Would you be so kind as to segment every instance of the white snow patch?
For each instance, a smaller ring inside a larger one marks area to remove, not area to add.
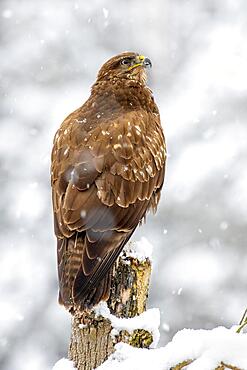
[[[144,312],[138,316],[131,318],[119,318],[111,314],[106,302],[100,302],[94,309],[96,316],[102,316],[107,319],[109,319],[113,328],[112,333],[114,336],[118,335],[121,330],[125,330],[132,334],[135,329],[143,329],[151,333],[153,337],[153,341],[150,347],[155,348],[158,343],[160,335],[159,331],[160,319],[160,314],[159,309],[155,308],[150,309]]]
[[[8,9],[6,9],[2,11],[2,17],[7,19],[11,18],[13,14],[12,10]]]
[[[149,242],[147,238],[143,237],[142,237],[140,241],[133,242],[129,242],[125,247],[123,251],[127,256],[138,260],[143,263],[146,259],[152,260],[153,245]]]
[[[168,323],[164,322],[162,325],[162,329],[166,332],[169,332],[170,331],[170,327]]]
[[[81,214],[80,212],[81,218],[85,218],[87,214],[86,210],[82,209],[84,210],[81,210]]]
[[[15,207],[13,210],[17,218],[29,219],[30,218],[35,219],[39,218],[45,208],[44,203],[43,194],[37,182],[32,182],[34,183],[26,184],[25,188],[16,193],[16,200]]]
[[[85,324],[81,324],[83,323],[79,324],[79,328],[82,329],[87,327],[87,325]]]
[[[226,221],[222,221],[220,224],[220,229],[224,231],[228,229],[229,225]]]
[[[109,12],[109,10],[105,8],[102,9],[103,11],[104,18],[108,18]]]
[[[195,360],[185,368],[188,370],[211,370],[217,367],[222,362],[233,365],[243,369],[247,369],[247,358],[246,354],[247,338],[247,334],[238,334],[233,330],[219,327],[212,330],[199,330],[185,329],[179,332],[174,336],[173,340],[164,347],[156,349],[145,349],[135,348],[123,343],[118,343],[115,347],[116,351],[112,354],[106,362],[97,368],[99,370],[134,370],[139,369],[146,370],[151,368],[155,370],[167,370],[179,363],[185,360]]]
[[[77,369],[73,366],[73,362],[68,360],[68,359],[63,358],[61,359],[56,363],[52,369],[53,370],[73,370]]]

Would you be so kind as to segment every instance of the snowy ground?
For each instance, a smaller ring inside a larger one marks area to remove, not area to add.
[[[221,326],[211,330],[199,330],[185,329],[178,332],[166,346],[154,349],[145,349],[135,348],[123,343],[118,343],[115,347],[115,352],[111,355],[107,361],[97,368],[97,370],[135,370],[139,369],[144,370],[169,370],[173,367],[188,360],[188,366],[183,369],[190,370],[212,370],[217,368],[222,362],[227,365],[235,366],[239,369],[247,369],[247,358],[246,354],[247,338],[247,334],[240,334],[236,333],[236,326],[229,330]],[[63,358],[54,365],[53,370],[74,370],[73,362]]]
[[[245,308],[247,272],[246,268],[247,178],[246,168],[247,148],[247,71],[247,3],[243,0],[156,0],[144,2],[140,0],[119,0],[118,5],[112,0],[98,0],[94,2],[62,0],[40,0],[34,1],[2,0],[0,4],[0,44],[3,56],[0,60],[1,83],[0,168],[1,199],[0,246],[1,250],[0,271],[1,302],[0,307],[0,367],[5,370],[48,370],[60,358],[66,356],[69,333],[69,316],[57,305],[56,256],[52,225],[49,178],[50,153],[53,135],[63,118],[85,100],[100,65],[109,57],[124,50],[136,50],[150,57],[154,65],[150,75],[150,84],[159,106],[166,133],[169,155],[166,180],[159,212],[156,217],[149,217],[146,225],[139,229],[134,238],[147,237],[154,245],[154,268],[149,306],[161,308],[161,345],[166,344],[178,330],[183,328],[210,329],[220,325],[230,327],[238,322]]]
[[[116,352],[111,356],[109,360],[100,366],[97,370],[134,370],[139,369],[170,370],[171,367],[188,360],[193,360],[192,364],[187,366],[187,370],[213,370],[223,362],[227,364],[235,366],[241,369],[247,369],[247,358],[246,354],[247,334],[237,334],[233,329],[232,331],[223,327],[219,327],[212,330],[197,330],[185,329],[179,332],[174,336],[173,340],[164,347],[152,350],[144,349],[137,349],[122,343],[116,345]]]

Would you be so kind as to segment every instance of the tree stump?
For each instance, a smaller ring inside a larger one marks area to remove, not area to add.
[[[149,258],[145,258],[140,260],[128,254],[128,252],[123,252],[114,266],[113,276],[111,286],[111,294],[107,303],[109,310],[108,318],[101,315],[97,314],[97,308],[89,312],[78,313],[72,316],[72,323],[71,340],[69,350],[69,359],[73,361],[75,367],[79,370],[90,370],[94,369],[101,364],[113,353],[115,344],[120,341],[125,342],[137,347],[148,348],[153,341],[153,335],[148,331],[142,328],[137,328],[129,333],[127,330],[115,330],[110,319],[111,315],[120,318],[132,318],[145,312],[148,293],[149,283],[151,271],[151,263]],[[130,249],[134,244],[130,243]]]

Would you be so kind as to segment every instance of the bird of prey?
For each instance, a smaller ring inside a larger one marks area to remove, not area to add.
[[[134,52],[125,52],[110,59],[102,66],[92,87],[90,96],[84,104],[65,119],[56,133],[52,152],[51,179],[55,234],[57,238],[57,254],[59,285],[59,302],[71,311],[76,310],[82,311],[92,307],[101,301],[109,298],[110,286],[113,264],[138,225],[142,221],[149,210],[156,211],[164,178],[166,153],[164,136],[161,125],[159,112],[151,91],[146,85],[147,67],[151,67],[151,60]]]

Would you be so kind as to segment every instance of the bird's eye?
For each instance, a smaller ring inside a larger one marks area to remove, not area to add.
[[[129,58],[124,58],[126,59],[122,59],[120,63],[121,65],[125,65],[125,66],[130,64],[131,62]]]

